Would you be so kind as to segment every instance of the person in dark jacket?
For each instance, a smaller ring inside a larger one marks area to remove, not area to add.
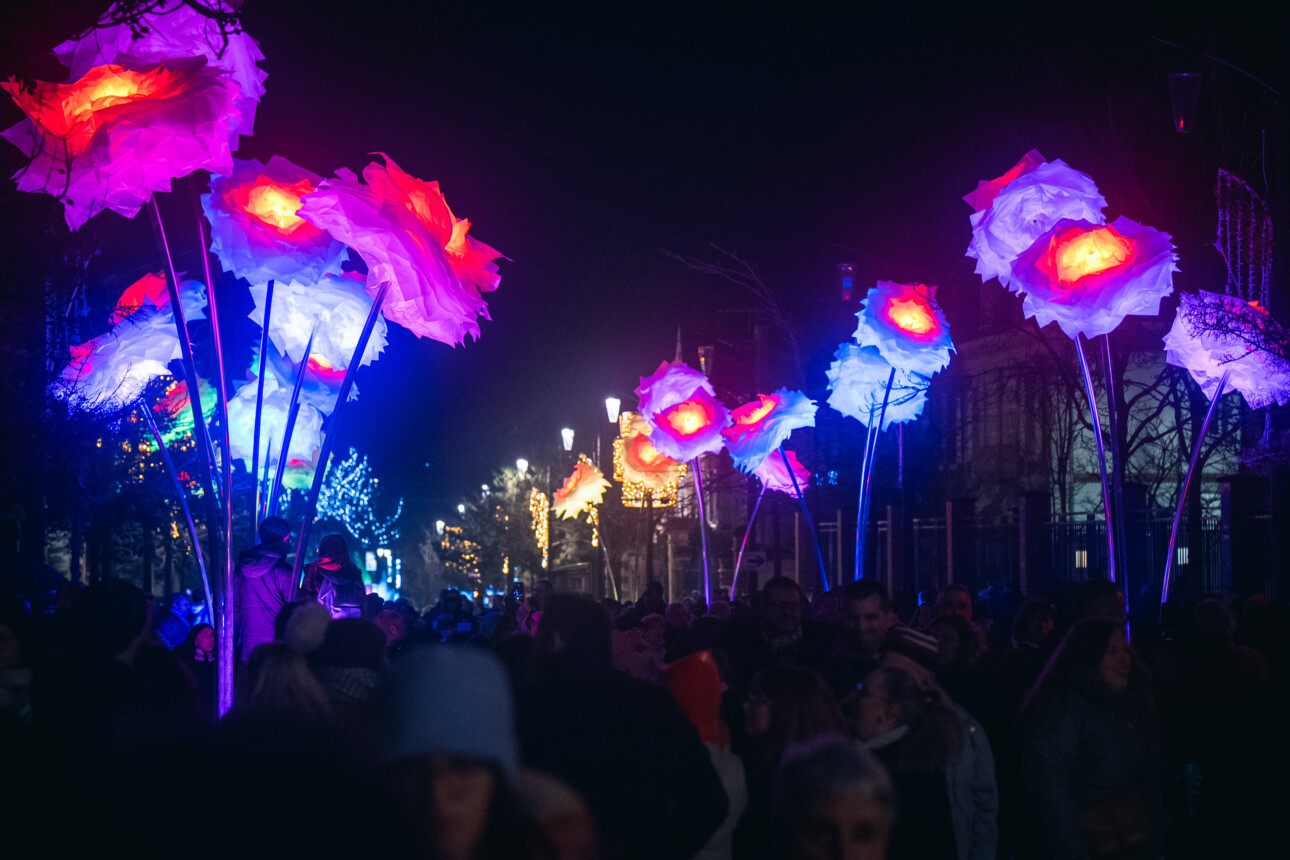
[[[694,726],[667,691],[612,669],[610,623],[603,609],[588,597],[553,593],[546,602],[537,635],[539,678],[520,691],[517,702],[517,723],[523,763],[566,780],[586,800],[598,828],[605,860],[688,860],[704,846],[726,817],[726,793]]]
[[[292,568],[285,560],[288,548],[287,541],[290,535],[290,526],[283,518],[267,517],[260,524],[260,544],[241,554],[235,574],[237,597],[235,608],[239,661],[245,663],[256,646],[274,641],[274,623],[278,614],[292,598]]]
[[[1022,780],[1040,833],[1034,856],[1058,858],[1114,857],[1124,859],[1158,857],[1161,824],[1159,809],[1159,756],[1154,707],[1149,696],[1149,682],[1126,638],[1122,622],[1088,617],[1076,623],[1063,639],[1023,705],[1018,721]]]
[[[319,558],[305,567],[302,593],[315,599],[325,607],[334,619],[361,617],[366,591],[361,571],[351,559],[345,539],[340,534],[330,534],[323,537],[319,544]]]

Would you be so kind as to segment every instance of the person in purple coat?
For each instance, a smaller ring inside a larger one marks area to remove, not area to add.
[[[279,612],[291,599],[292,567],[285,561],[291,529],[283,518],[272,516],[264,519],[260,526],[260,543],[240,555],[235,575],[237,593],[236,612],[236,625],[239,661],[245,663],[256,646],[274,641],[274,622]]]

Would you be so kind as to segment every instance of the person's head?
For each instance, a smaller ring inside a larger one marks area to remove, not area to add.
[[[765,736],[781,748],[788,744],[823,735],[845,734],[845,723],[829,687],[819,675],[810,669],[784,664],[775,664],[763,669],[753,677],[745,704],[746,730],[752,736]]]
[[[953,583],[942,587],[938,593],[935,608],[937,615],[957,614],[970,623],[973,619],[973,603],[971,594],[965,586]]]
[[[1097,618],[1088,618],[1076,622],[1063,638],[1029,693],[1023,710],[1027,710],[1030,702],[1050,691],[1082,687],[1099,684],[1112,693],[1122,692],[1129,685],[1134,663],[1133,653],[1127,642],[1122,624]]]
[[[571,594],[552,594],[547,599],[537,631],[538,656],[540,660],[548,661],[558,655],[565,654],[600,665],[610,665],[612,660],[610,620],[601,607],[589,597]]]
[[[455,590],[449,590],[443,596],[442,601],[445,611],[451,614],[457,614],[462,611],[463,601],[461,593]]]
[[[184,643],[178,648],[178,653],[183,657],[201,662],[212,662],[216,651],[217,642],[214,628],[210,624],[200,623],[190,629]]]
[[[1116,583],[1103,579],[1092,579],[1081,584],[1078,590],[1073,609],[1074,619],[1099,619],[1123,625],[1126,617],[1125,608],[1125,594],[1122,587]]]
[[[730,618],[731,608],[729,602],[719,599],[714,599],[708,609],[705,617],[715,618],[721,620],[726,620]]]
[[[392,609],[384,609],[373,618],[373,622],[384,634],[388,644],[393,644],[403,639],[406,635],[406,626],[404,618],[400,613]]]
[[[678,602],[669,604],[666,609],[665,616],[668,628],[683,630],[688,627],[690,619],[690,610],[683,604]]]
[[[879,667],[868,675],[858,690],[850,714],[852,731],[864,741],[873,741],[902,728],[907,729],[907,740],[893,768],[899,773],[905,769],[932,770],[944,767],[958,756],[961,746],[960,727],[958,720],[939,689],[926,687],[907,672],[887,667]]]
[[[1044,600],[1035,598],[1026,601],[1015,616],[1012,634],[1013,642],[1019,647],[1026,645],[1039,645],[1053,630],[1055,623],[1053,605]]]
[[[347,565],[352,563],[346,542],[342,535],[332,533],[323,537],[319,544],[319,553],[320,557],[339,562]]]
[[[230,715],[235,719],[249,719],[289,722],[322,723],[331,718],[331,709],[325,690],[309,668],[304,657],[282,642],[259,645],[253,651],[235,689],[235,696]]]
[[[787,577],[777,576],[768,580],[762,590],[762,598],[763,610],[772,630],[775,635],[790,636],[800,632],[802,619],[802,593],[798,584]]]
[[[500,802],[509,796],[509,784],[518,772],[519,756],[510,690],[503,668],[491,654],[477,649],[435,647],[414,649],[395,665],[378,697],[378,750],[408,823],[418,830],[424,845],[446,860],[464,860],[484,854],[479,848],[501,824],[495,820]]]
[[[940,616],[929,625],[927,632],[937,640],[939,655],[944,665],[969,668],[975,666],[982,653],[980,638],[974,628],[958,614]]]
[[[260,543],[264,545],[279,548],[286,542],[291,532],[291,527],[285,519],[275,516],[270,516],[261,521],[259,532]]]
[[[334,620],[327,625],[322,644],[309,654],[310,663],[316,666],[320,665],[346,669],[361,668],[375,670],[382,666],[387,645],[385,634],[370,620],[359,618],[343,618]]]
[[[0,611],[0,670],[34,665],[38,658],[39,638],[30,617],[18,610],[7,607]]]
[[[841,739],[822,739],[791,747],[786,754],[772,789],[772,809],[781,857],[785,860],[884,860],[895,813],[894,791],[885,769],[873,756],[854,742]]]
[[[191,608],[191,603],[187,595],[180,593],[176,593],[170,598],[169,605],[169,611],[180,618],[185,620]]]
[[[942,664],[938,639],[928,634],[901,625],[891,629],[882,647],[880,666],[905,671],[926,689],[936,684],[936,673]]]
[[[847,585],[844,594],[843,634],[849,646],[864,655],[871,656],[877,653],[889,631],[898,621],[893,605],[884,586],[875,580],[863,579]]]

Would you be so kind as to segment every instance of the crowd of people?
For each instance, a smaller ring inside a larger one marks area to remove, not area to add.
[[[0,806],[9,814],[0,843],[36,856],[135,851],[178,856],[388,856],[577,860],[895,858],[1139,858],[1279,856],[1277,826],[1288,747],[1284,730],[1290,626],[1284,609],[1257,595],[1230,603],[1211,597],[1168,608],[1162,621],[1127,623],[1123,591],[1094,579],[1041,599],[1003,589],[980,595],[950,584],[904,611],[876,580],[862,580],[809,601],[793,579],[772,577],[747,599],[706,603],[695,593],[669,603],[657,582],[629,603],[552,591],[548,582],[488,605],[451,590],[426,610],[366,593],[343,539],[328,535],[297,585],[286,561],[289,526],[271,518],[238,564],[237,674],[232,708],[216,720],[216,635],[180,594],[159,609],[137,586],[104,580],[48,606],[8,594],[0,611]]]

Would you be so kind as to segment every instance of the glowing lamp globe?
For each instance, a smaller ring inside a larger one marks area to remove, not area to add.
[[[738,467],[745,472],[752,472],[787,440],[795,429],[815,426],[816,404],[800,391],[780,389],[770,395],[759,394],[757,400],[739,407],[731,412],[732,425],[722,431],[727,449]]]
[[[1017,259],[1013,268],[1013,286],[1024,295],[1023,310],[1026,316],[1035,318],[1042,327],[1055,321],[1070,338],[1081,334],[1089,338],[1112,332],[1129,315],[1153,316],[1159,313],[1160,300],[1173,292],[1172,274],[1177,270],[1177,257],[1169,235],[1123,217],[1108,225],[1085,221],[1060,220]]]
[[[874,347],[889,364],[901,370],[930,377],[947,366],[954,348],[947,321],[935,299],[936,287],[919,284],[901,284],[880,280],[868,293],[859,312],[855,340],[862,347]]]

